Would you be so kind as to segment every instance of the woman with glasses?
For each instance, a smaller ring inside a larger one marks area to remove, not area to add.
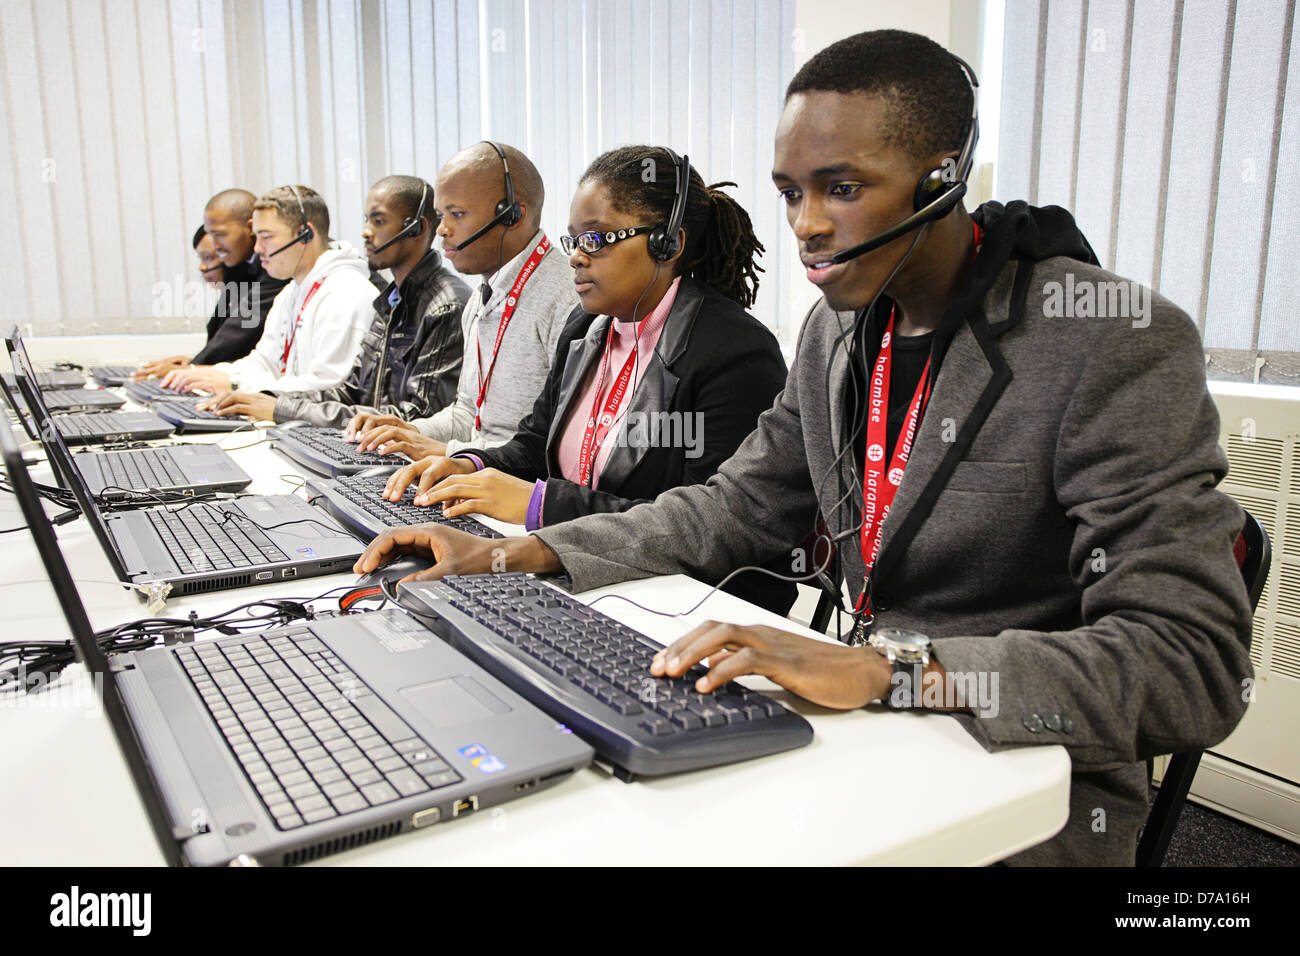
[[[748,312],[758,288],[756,257],[764,251],[743,208],[717,185],[708,187],[686,159],[660,147],[629,146],[602,154],[585,170],[571,203],[569,233],[560,239],[571,265],[580,305],[570,317],[543,391],[511,441],[494,448],[416,461],[391,476],[384,496],[395,501],[417,480],[415,504],[440,507],[447,516],[480,513],[535,529],[596,512],[624,511],[675,486],[705,482],[736,450],[784,385],[786,367],[773,334]],[[777,584],[767,576],[745,574],[726,590],[784,613],[794,597],[793,586]],[[688,183],[676,235],[668,235],[683,180]]]

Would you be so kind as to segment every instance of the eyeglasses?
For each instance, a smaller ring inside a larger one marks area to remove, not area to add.
[[[588,255],[594,254],[604,247],[634,236],[651,232],[658,226],[647,225],[602,232],[594,231],[581,233],[576,236],[563,235],[559,237],[561,246],[566,255],[573,255],[577,249]]]

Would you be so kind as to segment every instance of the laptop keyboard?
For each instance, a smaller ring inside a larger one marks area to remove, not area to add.
[[[395,527],[429,523],[440,523],[481,537],[500,538],[501,534],[478,521],[467,517],[445,517],[438,506],[419,507],[413,504],[414,494],[414,485],[408,487],[399,502],[393,502],[381,497],[388,478],[381,476],[344,476],[335,480],[336,489],[350,501],[388,526]]]
[[[274,636],[204,643],[179,649],[176,654],[279,830],[288,830],[455,784],[463,778],[307,629],[273,632]]]
[[[374,452],[358,452],[356,443],[345,441],[338,430],[325,427],[300,426],[285,431],[282,440],[294,441],[321,453],[339,464],[367,466],[399,466],[406,463],[404,459],[381,455]]]
[[[660,774],[717,765],[800,747],[813,739],[810,724],[774,700],[734,682],[706,695],[696,692],[694,683],[706,670],[697,665],[680,678],[651,677],[650,664],[660,645],[616,620],[525,574],[502,573],[445,577],[441,581],[402,586],[401,592],[443,620],[433,629],[485,669],[553,717],[572,727],[608,761],[635,774]],[[447,604],[461,614],[450,618]]]
[[[191,484],[165,449],[139,449],[134,451],[106,453],[97,456],[102,476],[106,486],[136,490],[141,489],[184,487]]]
[[[203,504],[196,504],[179,509],[153,509],[146,512],[154,528],[180,570],[186,573],[259,566],[288,560],[288,556],[250,519]]]
[[[231,422],[231,416],[223,416],[214,411],[208,409],[200,410],[195,408],[195,404],[203,399],[195,398],[189,401],[170,401],[154,402],[151,406],[151,410],[157,414],[179,420],[190,419],[218,420],[225,422]],[[241,419],[235,419],[242,424],[247,424]]]

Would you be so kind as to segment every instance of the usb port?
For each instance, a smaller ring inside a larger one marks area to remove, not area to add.
[[[453,818],[458,817],[463,814],[472,812],[478,809],[478,800],[477,796],[470,796],[454,804],[453,809]]]

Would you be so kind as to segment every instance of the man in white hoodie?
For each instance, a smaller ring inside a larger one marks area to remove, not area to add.
[[[345,242],[328,240],[330,217],[325,201],[314,190],[300,185],[276,187],[262,196],[253,206],[254,250],[269,275],[290,280],[272,303],[259,343],[250,354],[236,361],[173,370],[162,381],[164,387],[224,393],[231,390],[285,392],[324,389],[342,382],[356,360],[362,338],[372,319],[375,288],[370,282],[367,260]]]

